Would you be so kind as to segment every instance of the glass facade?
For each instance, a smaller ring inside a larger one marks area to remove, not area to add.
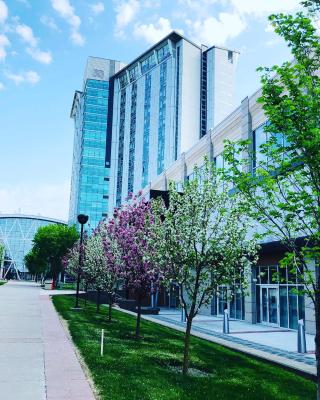
[[[143,144],[143,148],[142,171],[142,189],[146,186],[148,182],[149,168],[149,150],[150,128],[150,119],[151,97],[151,75],[147,74],[145,77],[145,85],[144,108],[144,121]]]
[[[116,205],[118,208],[121,204],[122,186],[123,161],[124,153],[124,144],[125,122],[125,118],[126,96],[126,91],[122,89],[121,93],[120,102],[120,119],[119,136],[118,155],[118,159],[117,182]]]
[[[155,55],[154,53],[151,53],[147,58],[142,61],[141,62],[141,70],[142,74],[144,74],[146,73],[155,66],[156,66],[156,62]]]
[[[135,150],[136,128],[136,120],[137,98],[137,85],[134,81],[131,88],[131,104],[130,127],[129,151],[128,176],[128,194],[133,192],[134,182],[134,174],[135,154]]]
[[[256,296],[257,318],[257,322],[293,329],[298,329],[298,319],[305,319],[305,301],[304,296],[301,292],[303,288],[299,281],[298,276],[287,268],[282,268],[276,266],[261,266],[256,268]]]
[[[157,51],[157,55],[158,61],[159,63],[163,61],[169,57],[170,57],[171,53],[170,52],[169,44],[167,43],[159,49]]]
[[[211,303],[211,315],[223,315],[225,309],[228,309],[229,311],[230,318],[241,320],[245,320],[245,297],[240,287],[236,287],[232,292],[228,291],[227,286],[220,286],[218,292],[213,297]]]
[[[179,106],[180,102],[179,98],[180,86],[180,48],[181,47],[177,46],[176,53],[176,100],[175,109],[176,107],[175,116],[175,142],[174,155],[174,159],[177,160],[178,154],[178,147],[179,127]]]
[[[200,137],[202,137],[206,134],[207,130],[207,76],[207,52],[203,52],[205,53],[202,53],[201,64],[201,97],[200,102],[201,100],[200,111],[201,112],[200,119]]]
[[[106,165],[105,159],[107,135],[112,133],[107,131],[108,100],[109,92],[109,82],[97,80],[88,79],[85,84],[82,99],[83,103],[82,122],[82,143],[81,162],[79,178],[79,187],[78,214],[82,213],[89,215],[89,223],[91,228],[95,228],[98,224],[100,220],[106,217],[108,205],[108,187],[109,171],[110,165]]]
[[[264,154],[263,149],[264,145],[270,140],[270,133],[265,132],[264,129],[268,122],[266,122],[257,128],[253,133],[253,145],[254,153],[253,166],[253,170],[263,163],[268,162],[267,154]],[[271,134],[279,146],[289,146],[283,134],[279,133],[274,134],[276,135]],[[271,165],[271,159],[268,164]]]
[[[25,267],[24,260],[25,255],[32,249],[32,240],[39,227],[55,224],[65,224],[64,222],[56,220],[52,220],[34,216],[15,215],[11,216],[2,215],[0,218],[0,242],[4,244],[5,248],[5,257],[4,268],[6,269],[11,268],[16,271],[18,271],[19,277],[24,277],[24,274],[28,272],[27,268]]]
[[[167,74],[167,63],[163,62],[160,67],[160,80],[159,103],[159,115],[158,138],[158,150],[157,171],[158,175],[162,173],[164,169],[164,162],[165,140],[165,131],[166,109],[166,96]]]

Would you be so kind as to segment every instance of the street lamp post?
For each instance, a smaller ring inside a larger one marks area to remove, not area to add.
[[[83,229],[88,220],[88,216],[83,214],[79,214],[77,218],[78,221],[81,226],[80,237],[80,244],[79,257],[79,261],[77,279],[76,301],[75,305],[75,309],[79,309],[79,295],[80,281],[82,266],[83,257],[82,253],[83,233]]]

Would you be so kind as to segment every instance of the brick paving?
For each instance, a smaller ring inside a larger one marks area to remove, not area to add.
[[[0,288],[0,399],[7,400],[94,400],[95,398],[84,372],[76,356],[74,347],[60,321],[49,296],[50,292],[46,292],[33,282],[27,282],[10,281]]]

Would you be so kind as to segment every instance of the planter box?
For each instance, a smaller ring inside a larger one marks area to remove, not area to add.
[[[118,301],[118,303],[120,308],[135,312],[136,312],[136,308],[137,304],[136,300],[132,300],[122,299]]]
[[[142,307],[141,310],[141,314],[158,315],[160,310],[160,308],[156,307]]]

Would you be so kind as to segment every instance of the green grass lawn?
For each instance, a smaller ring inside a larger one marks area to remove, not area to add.
[[[102,399],[117,400],[207,400],[219,399],[246,400],[281,399],[292,400],[297,399],[310,400],[316,398],[316,387],[314,383],[282,368],[265,363],[206,341],[193,337],[191,343],[192,367],[210,374],[204,377],[190,376],[184,379],[181,374],[173,371],[170,366],[181,365],[183,350],[183,333],[146,321],[141,321],[143,339],[139,341],[134,340],[135,317],[113,310],[114,323],[106,323],[107,308],[103,307],[100,314],[96,314],[94,304],[88,304],[86,308],[79,312],[70,311],[74,301],[73,296],[54,296],[53,302],[57,310],[68,323],[72,337],[92,374],[93,379]],[[105,355],[100,357],[100,331],[105,328]]]
[[[7,282],[5,281],[0,281],[0,286],[5,284]]]

